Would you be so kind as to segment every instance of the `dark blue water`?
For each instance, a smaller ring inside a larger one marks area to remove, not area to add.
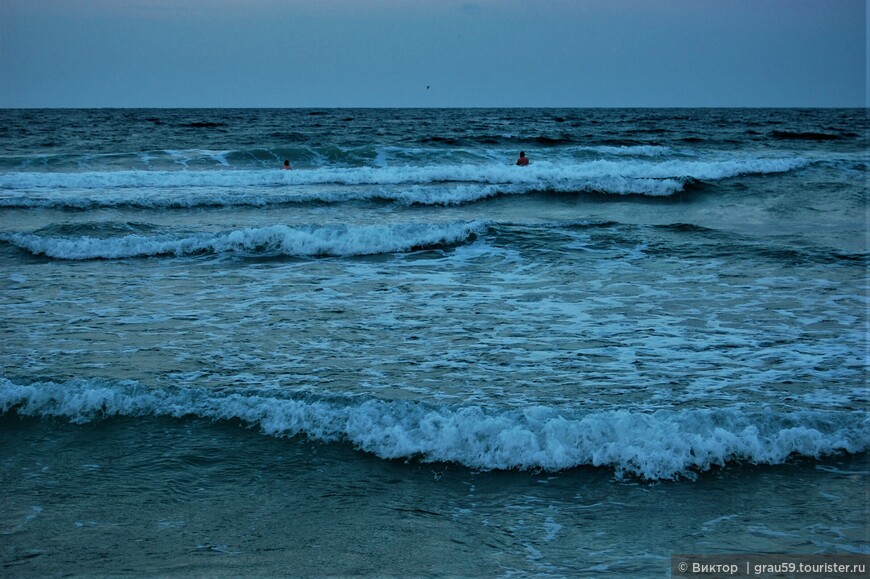
[[[325,110],[0,110],[0,395],[2,565],[16,577],[51,574],[408,575],[666,575],[674,552],[867,553],[870,548],[867,487],[868,119],[866,110]],[[528,167],[514,166],[520,149],[532,160]]]

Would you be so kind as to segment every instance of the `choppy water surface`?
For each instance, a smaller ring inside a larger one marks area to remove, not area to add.
[[[610,572],[662,576],[673,552],[868,552],[866,453],[870,432],[867,420],[868,118],[864,110],[194,110],[0,111],[0,341],[2,430],[4,565],[16,573],[140,573],[161,562],[160,572],[260,574],[478,574]],[[513,166],[520,149],[533,160],[529,167]]]

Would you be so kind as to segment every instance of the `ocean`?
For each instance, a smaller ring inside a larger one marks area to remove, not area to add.
[[[3,576],[267,576],[668,577],[675,553],[870,554],[868,311],[870,120],[867,109],[234,109],[0,110],[0,561]],[[531,164],[514,165],[521,150]]]

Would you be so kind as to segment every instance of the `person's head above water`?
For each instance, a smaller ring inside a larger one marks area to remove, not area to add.
[[[523,166],[528,165],[529,161],[527,157],[526,158],[525,153],[526,152],[522,151],[519,153],[519,157],[516,163],[516,165]]]

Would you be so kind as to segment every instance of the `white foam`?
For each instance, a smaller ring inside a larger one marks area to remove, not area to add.
[[[625,156],[640,156],[657,157],[672,154],[673,150],[669,147],[654,145],[636,145],[634,146],[608,146],[580,147],[580,150],[588,151],[606,155]]]
[[[228,253],[282,255],[305,257],[318,256],[350,256],[405,252],[418,248],[463,242],[487,227],[482,221],[436,224],[427,223],[356,226],[291,227],[280,225],[258,228],[247,228],[224,233],[194,235],[187,237],[150,236],[135,235],[107,238],[83,237],[52,237],[29,233],[0,234],[1,240],[37,255],[69,260],[114,259],[168,255],[182,256],[209,253]]]
[[[304,435],[319,441],[347,441],[379,457],[455,462],[477,469],[542,469],[555,471],[585,465],[612,467],[617,473],[651,479],[673,479],[734,461],[777,464],[796,454],[815,457],[838,452],[864,452],[870,447],[870,425],[864,413],[811,410],[783,412],[745,408],[661,410],[653,412],[617,410],[583,412],[535,405],[522,410],[492,410],[477,406],[436,406],[404,401],[387,401],[365,397],[291,398],[284,389],[235,391],[229,394],[194,388],[150,389],[131,382],[115,383],[96,380],[18,384],[0,377],[0,409],[5,414],[14,411],[21,415],[64,418],[78,424],[113,416],[194,416],[219,420],[237,419],[274,436]]]
[[[213,204],[259,204],[305,200],[336,201],[335,193],[321,188],[314,193],[301,193],[300,188],[329,185],[366,186],[365,190],[348,193],[350,199],[380,197],[414,203],[431,204],[461,203],[485,198],[497,193],[523,193],[533,191],[577,192],[594,191],[608,194],[666,196],[682,190],[687,182],[718,180],[745,174],[787,172],[808,164],[807,160],[797,158],[779,159],[746,158],[742,159],[700,161],[672,160],[657,162],[637,159],[599,160],[575,163],[536,162],[524,168],[498,164],[459,164],[432,166],[325,168],[289,171],[271,170],[209,170],[72,172],[68,173],[16,172],[0,174],[0,206],[49,206],[69,204],[78,207],[128,204],[148,206],[189,205],[190,190],[203,189],[209,190],[197,202]],[[185,200],[166,196],[154,198],[155,191],[185,190]],[[57,195],[64,190],[73,190],[76,196]],[[238,191],[256,189],[256,196]],[[276,188],[293,190],[275,194]],[[138,196],[137,191],[147,191],[147,196]]]

